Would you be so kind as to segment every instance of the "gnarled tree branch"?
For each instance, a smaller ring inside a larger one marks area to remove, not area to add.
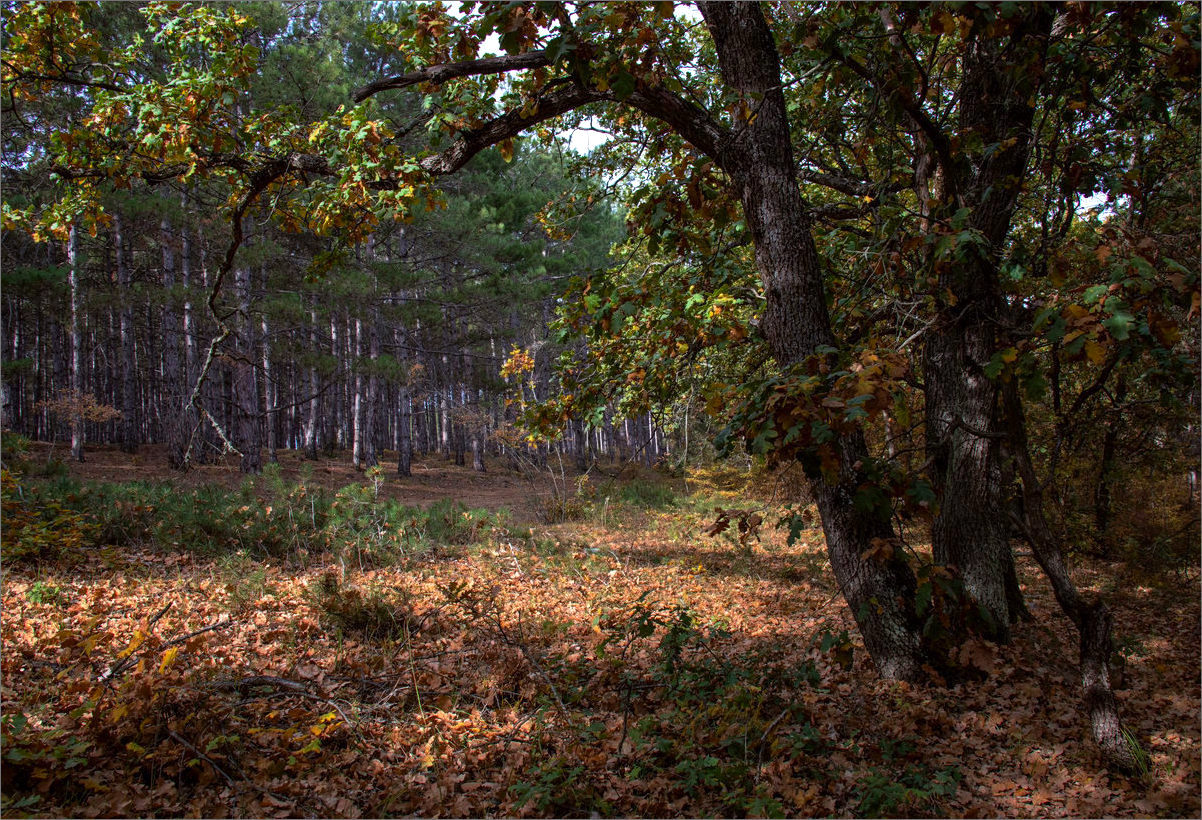
[[[518,54],[433,65],[411,72],[376,81],[356,90],[352,96],[355,102],[361,102],[382,91],[407,88],[422,84],[440,85],[448,81],[465,77],[498,74],[549,66],[553,63],[543,50]]]

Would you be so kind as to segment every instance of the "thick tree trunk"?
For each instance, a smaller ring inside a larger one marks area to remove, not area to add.
[[[942,171],[944,215],[950,217],[953,209],[971,207],[970,225],[981,243],[955,249],[955,259],[931,257],[938,282],[939,319],[926,337],[923,360],[926,389],[927,438],[933,483],[941,501],[931,529],[935,561],[957,568],[967,593],[991,615],[993,638],[1007,641],[1010,623],[1021,614],[1010,605],[1017,588],[1007,582],[1014,566],[1003,499],[998,383],[984,372],[1000,346],[998,329],[1005,326],[997,267],[1010,227],[1028,161],[1035,96],[1042,74],[1043,57],[1055,10],[1033,3],[1011,37],[1019,45],[1005,49],[988,37],[974,41],[963,61],[959,132],[972,135],[990,150]]]
[[[778,362],[785,368],[836,344],[827,313],[821,267],[797,182],[776,46],[758,4],[705,2],[699,5],[715,42],[722,73],[729,86],[744,95],[746,107],[737,128],[738,144],[727,147],[718,161],[734,175],[754,244],[757,267],[764,285],[766,301],[761,327]],[[914,603],[916,580],[900,549],[892,549],[893,533],[888,518],[854,503],[862,478],[858,470],[869,458],[863,438],[859,433],[843,436],[838,442],[839,470],[836,480],[819,482],[817,496],[831,561],[842,591],[863,636],[868,651],[882,676],[895,679],[919,678],[925,659]]]
[[[997,418],[997,383],[985,375],[984,369],[996,349],[994,317],[977,307],[929,334],[924,351],[926,385],[927,437],[933,487],[941,499],[931,527],[935,563],[954,567],[962,578],[966,592],[988,612],[993,622],[987,631],[993,639],[1007,640],[1011,616],[1006,580],[1012,561],[1009,531],[1003,508],[1000,448],[1002,437]]]

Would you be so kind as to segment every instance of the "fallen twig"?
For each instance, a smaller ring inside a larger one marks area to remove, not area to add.
[[[209,764],[216,772],[222,776],[231,787],[237,789],[237,783],[231,775],[230,775],[203,752],[190,742],[172,729],[168,728],[168,732],[171,737],[188,749],[200,759]]]
[[[234,622],[227,618],[176,638],[141,652],[134,652],[100,675],[101,682],[110,681],[131,668],[140,660],[152,651],[157,653],[185,643],[195,637],[214,630],[229,626]],[[164,614],[167,608],[163,609],[151,622],[152,623]]]
[[[275,687],[288,691],[275,694],[295,695],[315,700],[332,706],[346,725],[354,734],[359,744],[365,742],[357,727],[351,720],[341,706],[333,699],[309,691],[307,685],[284,678],[273,676],[257,675],[237,680],[211,681],[205,685],[209,688],[241,691],[245,698],[246,690],[259,686]]]

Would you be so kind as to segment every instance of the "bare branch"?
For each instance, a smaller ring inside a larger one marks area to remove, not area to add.
[[[440,85],[454,79],[504,73],[548,66],[553,63],[544,51],[538,50],[516,55],[484,58],[460,62],[434,65],[401,75],[373,82],[354,92],[352,96],[355,102],[361,102],[382,91],[407,88],[421,84]]]

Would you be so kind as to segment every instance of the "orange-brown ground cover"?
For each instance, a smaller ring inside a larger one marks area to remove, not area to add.
[[[409,481],[389,477],[383,492],[419,502],[450,493],[469,506],[502,505],[514,510],[512,526],[481,534],[476,544],[432,549],[389,566],[362,571],[320,559],[210,559],[149,545],[91,550],[72,563],[4,566],[2,636],[3,713],[28,721],[7,735],[30,759],[2,769],[7,812],[52,816],[251,816],[522,815],[711,816],[720,815],[1199,816],[1199,591],[1197,575],[1139,582],[1120,565],[1087,565],[1075,573],[1083,589],[1108,593],[1126,658],[1127,688],[1119,692],[1124,718],[1150,755],[1148,776],[1137,781],[1107,774],[1090,744],[1074,675],[1075,636],[1031,561],[1019,565],[1035,620],[1019,627],[1013,645],[987,650],[988,679],[946,687],[886,683],[875,677],[826,565],[819,530],[810,530],[791,548],[768,526],[750,551],[701,533],[715,505],[750,504],[734,483],[690,482],[698,494],[663,510],[599,503],[582,522],[531,525],[540,488],[496,466],[486,477],[428,460]],[[164,478],[157,465],[100,450],[76,474],[107,480]],[[312,477],[336,487],[357,480],[347,465],[326,463]],[[230,468],[209,467],[178,480],[240,482]],[[847,629],[853,649],[831,640]]]

